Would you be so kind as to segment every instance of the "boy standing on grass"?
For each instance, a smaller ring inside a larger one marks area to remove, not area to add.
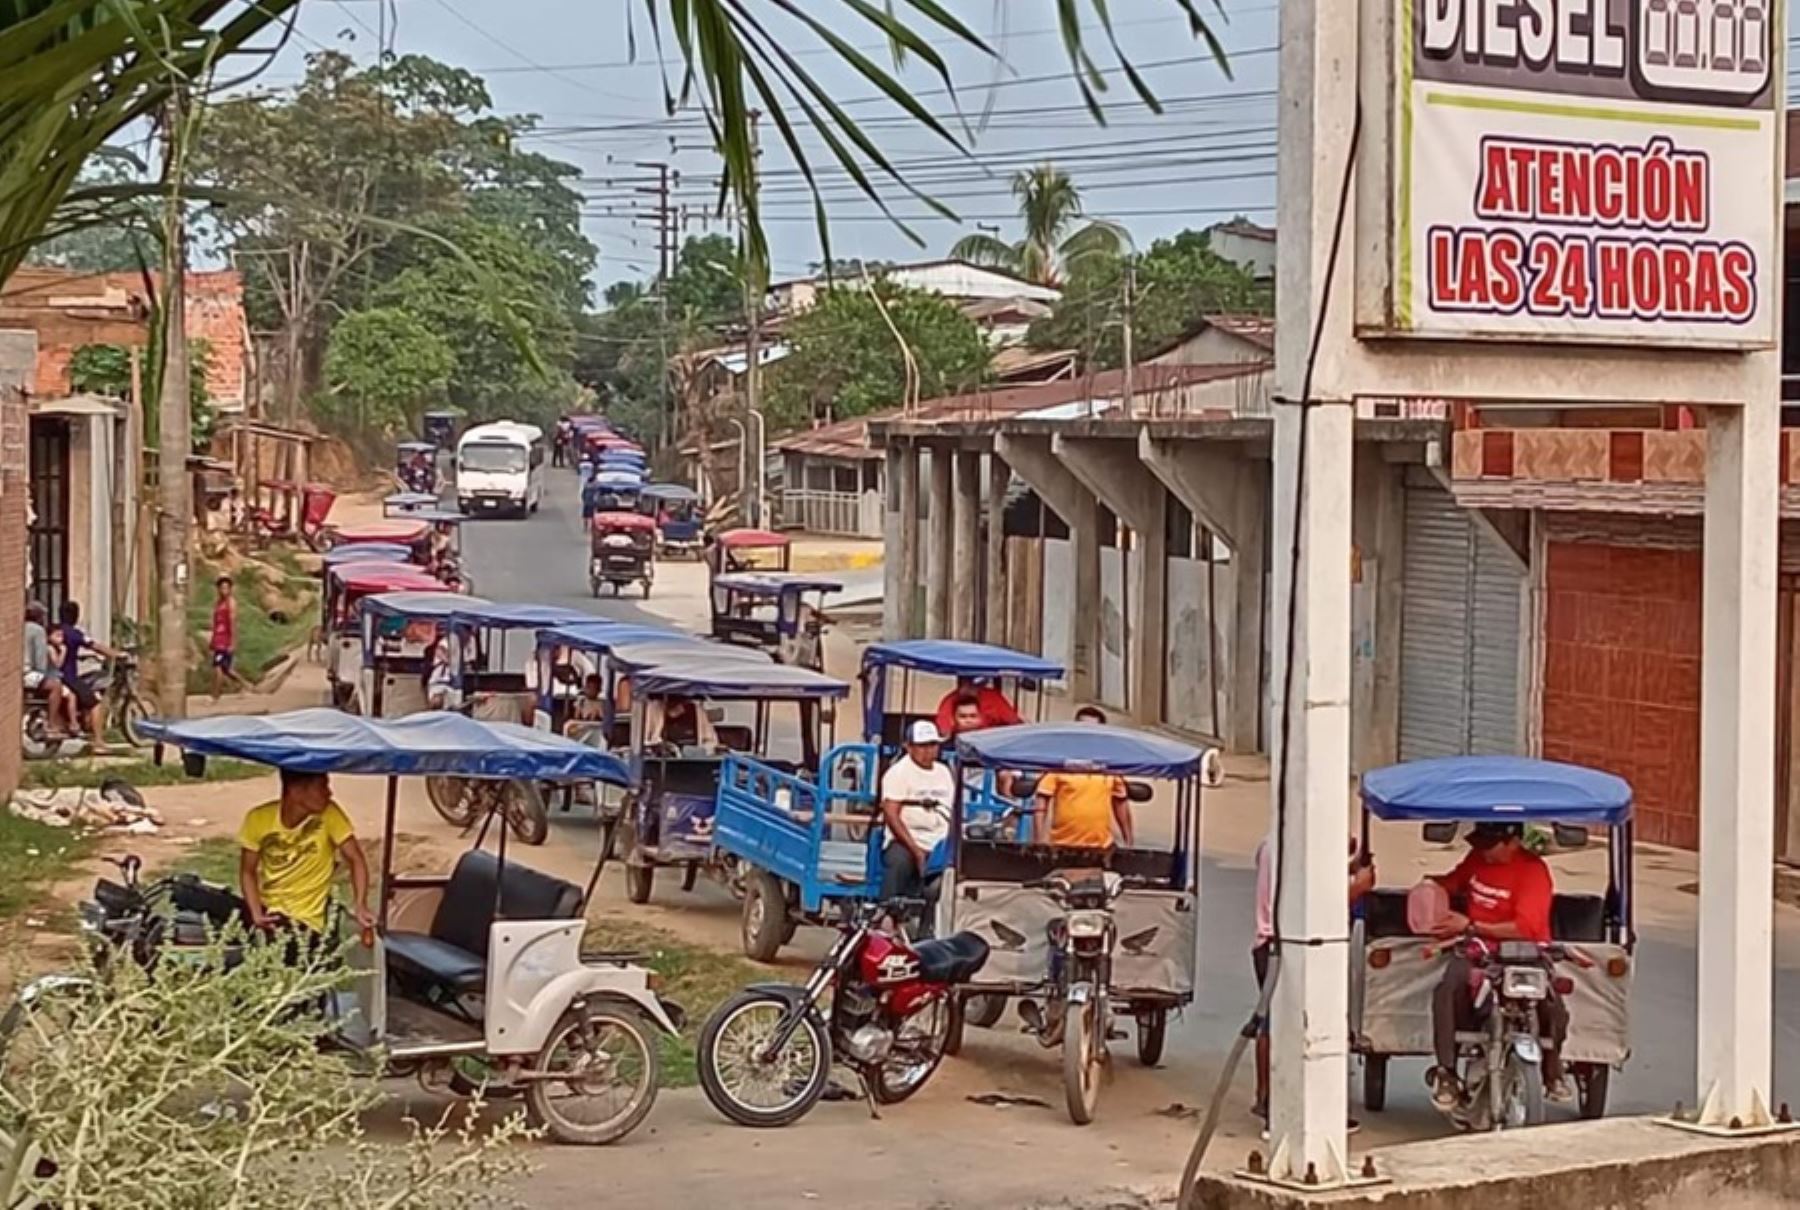
[[[212,695],[215,701],[220,698],[224,682],[227,677],[243,690],[248,690],[248,685],[234,669],[234,660],[236,633],[236,611],[232,579],[228,576],[220,576],[217,581],[217,597],[212,618],[210,645],[213,673]]]

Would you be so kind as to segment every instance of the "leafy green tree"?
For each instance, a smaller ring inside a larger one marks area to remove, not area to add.
[[[1170,239],[1159,240],[1137,258],[1132,307],[1135,354],[1140,357],[1151,356],[1176,341],[1206,315],[1225,313],[1267,313],[1274,303],[1269,288],[1258,284],[1245,269],[1213,252],[1206,232],[1187,230]],[[1123,365],[1123,329],[1127,259],[1115,256],[1098,256],[1082,259],[1070,277],[1052,315],[1033,324],[1027,338],[1032,347],[1077,350],[1085,363],[1104,369]]]
[[[352,419],[357,429],[384,432],[417,431],[417,414],[443,398],[457,361],[448,342],[410,312],[396,307],[379,307],[350,313],[333,326],[326,359],[326,382],[334,403],[331,409],[341,417]]]
[[[904,404],[908,387],[908,352],[916,369],[916,397],[927,399],[974,389],[985,379],[991,355],[980,328],[948,300],[937,294],[897,286],[885,280],[875,282],[873,290],[845,286],[824,291],[815,305],[789,322],[784,338],[792,351],[771,369],[765,407],[772,427],[785,429],[849,418]]]
[[[1024,227],[1024,237],[1011,244],[982,232],[962,238],[953,246],[950,255],[976,264],[1002,269],[1039,285],[1056,286],[1086,259],[1117,256],[1123,244],[1120,227],[1101,219],[1077,225],[1083,214],[1079,192],[1067,175],[1048,162],[1014,174],[1012,190],[1018,200]]]

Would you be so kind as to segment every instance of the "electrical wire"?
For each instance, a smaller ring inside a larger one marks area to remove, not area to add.
[[[1289,799],[1288,777],[1294,707],[1293,692],[1303,525],[1302,516],[1306,488],[1307,442],[1315,368],[1330,307],[1360,144],[1363,116],[1360,100],[1355,112],[1334,221],[1330,251],[1306,358],[1299,400],[1274,400],[1275,406],[1299,406],[1298,450],[1295,467],[1293,529],[1288,557],[1289,595],[1286,614],[1280,754],[1275,773],[1275,847],[1271,878],[1271,925],[1270,960],[1254,1013],[1235,1040],[1210,1101],[1207,1114],[1185,1164],[1179,1189],[1178,1210],[1198,1210],[1195,1180],[1218,1125],[1224,1099],[1246,1046],[1263,1030],[1281,973],[1281,900],[1286,853],[1285,837]],[[1306,938],[1295,943],[1305,946],[1316,944],[1316,939]]]

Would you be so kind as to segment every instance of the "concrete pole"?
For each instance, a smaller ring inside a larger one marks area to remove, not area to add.
[[[1720,1127],[1768,1125],[1772,1068],[1772,868],[1774,856],[1774,725],[1779,497],[1779,354],[1753,354],[1764,390],[1747,407],[1708,409],[1704,533],[1700,805],[1700,894],[1698,936],[1697,1085],[1704,1124]]]
[[[954,453],[945,446],[930,448],[929,529],[925,633],[928,638],[944,638],[949,636],[952,581],[953,511],[953,477]]]
[[[1273,456],[1272,736],[1277,928],[1280,963],[1272,1019],[1271,1174],[1276,1180],[1333,1187],[1347,1176],[1348,913],[1345,885],[1345,841],[1349,828],[1349,655],[1353,407],[1343,392],[1344,359],[1353,352],[1351,238],[1345,236],[1335,269],[1330,262],[1357,101],[1358,6],[1337,0],[1286,0],[1280,11],[1281,80],[1278,140],[1278,304]],[[1328,276],[1333,276],[1328,312],[1319,324]],[[1300,406],[1312,363],[1311,408]],[[1353,215],[1344,215],[1343,231],[1354,232]],[[1316,323],[1322,347],[1310,348]],[[1293,564],[1296,533],[1302,558]]]
[[[953,568],[952,607],[953,637],[960,640],[975,640],[983,601],[977,592],[980,570],[980,532],[981,456],[979,452],[959,450],[955,456],[955,473],[953,523]]]
[[[1265,609],[1267,594],[1267,571],[1268,503],[1260,489],[1252,506],[1244,508],[1237,544],[1233,547],[1235,604],[1233,632],[1229,639],[1232,652],[1228,741],[1236,752],[1265,751],[1268,740],[1263,734],[1263,672]]]
[[[916,604],[921,567],[920,550],[920,461],[918,447],[908,444],[890,449],[890,456],[898,453],[898,460],[890,463],[890,475],[896,476],[894,489],[897,511],[898,541],[889,548],[895,552],[889,563],[896,570],[888,583],[884,612],[892,611],[887,637],[897,639],[917,637],[919,630]]]
[[[1008,644],[1007,624],[1009,595],[1005,563],[1005,511],[1007,491],[1010,481],[1010,469],[996,453],[987,457],[987,510],[985,566],[985,625],[981,638],[989,644],[1004,646]]]

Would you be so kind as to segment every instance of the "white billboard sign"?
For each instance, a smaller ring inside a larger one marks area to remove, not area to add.
[[[1777,162],[1781,0],[1393,0],[1397,5],[1397,105],[1391,331],[1424,336],[1753,348],[1773,345],[1782,270],[1777,258],[1781,189]]]

